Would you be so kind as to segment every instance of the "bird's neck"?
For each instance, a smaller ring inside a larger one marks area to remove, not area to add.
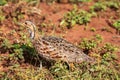
[[[35,36],[35,32],[31,32],[30,35],[30,39],[33,40],[34,40]]]
[[[39,38],[40,37],[39,33],[37,29],[32,29],[35,31],[32,31],[31,35],[30,33],[30,38],[32,41]]]

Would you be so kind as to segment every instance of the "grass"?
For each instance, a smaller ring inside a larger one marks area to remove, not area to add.
[[[102,37],[100,35],[96,35],[95,37],[90,40],[84,39],[83,40],[79,45],[79,47],[83,49],[85,51],[91,51],[88,53],[93,53],[89,56],[91,56],[95,58],[97,62],[93,64],[84,63],[80,64],[74,64],[75,68],[74,70],[69,69],[69,66],[64,62],[57,62],[48,68],[44,67],[45,66],[41,67],[39,66],[41,65],[37,65],[36,67],[33,66],[37,64],[37,62],[33,62],[37,59],[38,59],[39,62],[40,60],[41,59],[37,58],[36,53],[33,47],[28,45],[30,44],[27,43],[23,45],[24,44],[12,44],[7,40],[4,41],[2,45],[2,48],[6,50],[10,53],[8,56],[9,57],[4,57],[4,60],[1,55],[0,60],[3,61],[9,60],[9,65],[7,62],[7,66],[9,66],[9,70],[8,72],[4,72],[0,74],[3,77],[0,79],[5,80],[5,79],[10,80],[17,80],[15,79],[24,80],[30,80],[28,79],[35,80],[40,80],[38,79],[44,80],[48,80],[49,78],[53,80],[53,79],[58,80],[78,80],[82,79],[92,80],[104,79],[109,80],[118,80],[120,79],[119,74],[120,76],[119,70],[120,72],[120,65],[116,63],[117,57],[114,53],[119,49],[117,47],[112,45],[113,44],[108,43],[102,46],[103,47],[98,47],[98,46],[101,42],[102,41]],[[25,62],[26,58],[30,60],[30,61],[27,63],[32,64],[32,62],[36,63],[25,68],[20,67],[20,64]],[[27,52],[27,55],[25,55],[26,54]],[[94,50],[95,49],[97,50]],[[24,55],[23,54],[24,52]]]

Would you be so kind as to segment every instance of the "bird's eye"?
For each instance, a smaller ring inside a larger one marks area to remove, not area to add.
[[[27,25],[27,22],[24,23]]]

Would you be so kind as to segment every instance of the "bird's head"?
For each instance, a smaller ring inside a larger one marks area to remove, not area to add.
[[[30,21],[25,21],[23,24],[23,26],[27,27],[28,31],[30,35],[29,35],[32,41],[35,37],[36,27],[37,26],[33,25],[35,24]]]

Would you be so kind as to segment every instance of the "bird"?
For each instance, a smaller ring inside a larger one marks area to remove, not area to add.
[[[30,38],[33,45],[39,56],[47,60],[48,61],[63,61],[69,63],[77,63],[88,62],[90,63],[94,61],[94,59],[86,54],[79,48],[73,44],[62,38],[57,37],[53,36],[43,35],[45,36],[41,35],[40,34],[39,36],[38,31],[35,24],[33,22],[29,21],[25,21],[24,23],[23,21],[23,25],[28,29],[29,35]]]

